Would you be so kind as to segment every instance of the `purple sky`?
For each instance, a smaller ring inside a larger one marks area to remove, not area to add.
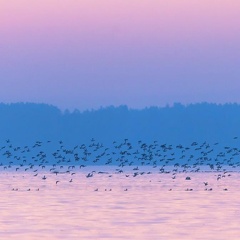
[[[205,101],[218,103],[233,102],[240,102],[240,0],[234,0],[181,0],[131,0],[80,0],[43,0],[39,1],[25,0],[20,1],[8,0],[0,0],[0,102],[42,102],[56,105],[62,109],[68,108],[72,109],[77,108],[81,110],[103,106],[125,104],[132,108],[141,108],[152,105],[163,106],[177,101],[185,104]]]

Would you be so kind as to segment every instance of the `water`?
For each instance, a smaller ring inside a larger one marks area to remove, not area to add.
[[[160,173],[145,174],[135,177],[131,175],[127,177],[123,174],[118,174],[108,169],[108,174],[95,174],[94,177],[86,178],[86,173],[90,170],[86,168],[85,172],[78,172],[74,176],[69,173],[55,175],[43,170],[34,178],[32,173],[25,172],[1,171],[0,176],[1,180],[0,189],[0,239],[81,239],[192,239],[240,239],[240,233],[240,194],[239,187],[240,173],[236,172],[225,173],[213,172],[209,173],[203,172],[178,173],[176,179],[172,179],[172,174]],[[192,180],[185,180],[188,175]],[[219,174],[221,174],[221,179],[217,180]],[[45,181],[41,178],[46,175]],[[206,187],[203,182],[208,182]],[[56,184],[56,180],[61,181]]]

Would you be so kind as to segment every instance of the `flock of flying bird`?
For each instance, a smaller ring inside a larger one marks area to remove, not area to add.
[[[145,175],[152,176],[151,174],[169,174],[171,181],[177,181],[179,174],[185,174],[184,180],[191,181],[191,178],[188,173],[209,172],[214,172],[216,177],[216,182],[232,176],[232,172],[237,172],[240,165],[240,147],[222,146],[218,143],[210,144],[206,142],[192,142],[188,146],[167,144],[162,144],[157,141],[150,143],[146,143],[140,140],[133,145],[127,138],[120,142],[113,141],[111,146],[107,147],[93,139],[87,144],[82,144],[71,147],[67,147],[63,141],[54,142],[50,141],[42,142],[37,140],[34,144],[25,146],[15,146],[10,140],[6,140],[4,146],[0,148],[0,174],[9,173],[14,177],[18,174],[29,177],[30,182],[33,177],[44,183],[51,176],[55,176],[53,185],[60,186],[65,178],[67,177],[69,185],[78,179],[74,176],[81,174],[86,179],[91,179],[100,174],[108,178],[118,176],[130,179],[135,179]],[[203,180],[203,190],[212,191],[213,189],[208,182]],[[101,189],[94,187],[92,191],[112,191],[112,189],[106,188]],[[33,189],[27,187],[27,191],[35,190],[39,191],[40,187]],[[22,190],[15,186],[11,190],[15,191]],[[195,189],[187,187],[186,191],[191,191]],[[238,137],[234,137],[234,141],[237,143]],[[88,172],[89,167],[94,170]],[[127,192],[130,188],[123,188]],[[221,190],[227,191],[229,189],[225,188]],[[168,188],[170,192],[174,188]]]

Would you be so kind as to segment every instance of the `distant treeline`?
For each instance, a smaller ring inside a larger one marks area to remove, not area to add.
[[[43,104],[26,103],[6,104],[1,103],[0,106],[0,140],[10,139],[16,142],[32,142],[38,140],[63,140],[71,144],[76,144],[88,141],[93,138],[106,143],[116,140],[117,141],[127,138],[131,141],[135,141],[142,140],[148,142],[156,140],[162,142],[177,144],[180,143],[189,143],[192,141],[205,141],[213,142],[218,141],[225,142],[229,142],[236,136],[240,136],[240,105],[236,104],[226,104],[222,105],[203,103],[193,104],[186,106],[177,103],[170,107],[162,107],[164,108],[153,107],[137,110],[130,109],[126,106],[114,107],[112,106],[95,110],[80,112],[76,110],[73,112],[65,111],[64,113],[54,106]]]

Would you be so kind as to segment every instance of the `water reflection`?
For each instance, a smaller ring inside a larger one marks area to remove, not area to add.
[[[125,175],[110,173],[112,177],[107,174],[97,174],[92,178],[87,178],[84,172],[72,176],[73,181],[69,184],[69,174],[62,174],[60,182],[56,184],[56,175],[44,172],[40,173],[46,176],[46,180],[34,177],[30,174],[23,172],[1,172],[1,179],[0,203],[1,209],[0,224],[1,228],[0,239],[125,239],[239,239],[240,233],[239,225],[240,221],[239,216],[239,187],[240,173],[232,172],[230,177],[217,180],[218,173],[178,173],[177,179],[172,179],[172,175],[155,173],[136,177],[126,178]],[[191,180],[186,180],[186,176],[190,176]],[[211,187],[212,191],[204,190]],[[13,192],[12,189],[19,189]],[[192,191],[185,191],[192,188]],[[204,183],[209,183],[206,187]],[[224,191],[225,187],[229,191]]]

